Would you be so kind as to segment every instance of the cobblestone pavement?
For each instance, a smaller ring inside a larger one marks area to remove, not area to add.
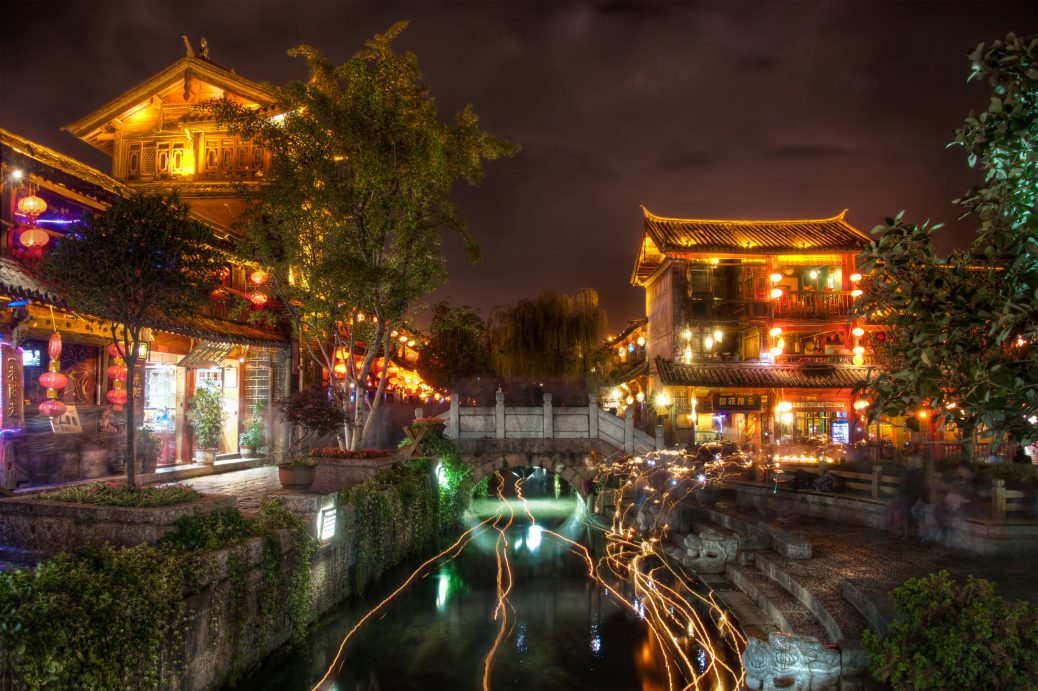
[[[1024,556],[1018,557],[981,555],[930,544],[922,544],[918,538],[902,538],[886,531],[794,515],[773,515],[761,516],[775,526],[798,533],[809,540],[812,546],[811,566],[832,572],[833,577],[845,577],[874,589],[886,592],[910,577],[919,576],[944,569],[958,579],[972,575],[996,582],[998,593],[1009,599],[1027,599],[1038,603],[1038,574],[1034,559]]]
[[[210,494],[235,495],[238,499],[236,507],[247,513],[256,511],[260,503],[271,494],[282,489],[278,477],[278,469],[273,465],[185,480],[181,482],[203,493]]]

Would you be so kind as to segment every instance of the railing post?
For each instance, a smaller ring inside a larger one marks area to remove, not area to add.
[[[543,395],[543,436],[546,440],[554,438],[554,430],[553,409],[552,394],[546,391]]]
[[[452,439],[460,439],[460,413],[459,409],[460,399],[458,392],[452,392],[450,400],[450,409],[448,421],[448,437]]]
[[[634,423],[633,408],[628,406],[624,413],[624,448],[625,452],[630,453],[634,451]]]
[[[589,402],[588,406],[589,420],[588,431],[589,429],[589,438],[594,439],[599,438],[599,412],[597,402],[597,396],[593,393],[588,396]]]
[[[880,498],[880,484],[883,467],[879,465],[872,465],[871,486],[871,498]]]
[[[1001,479],[994,479],[992,482],[992,517],[996,520],[1003,520],[1006,516],[1006,498],[1005,481]]]
[[[503,391],[499,388],[496,393],[495,428],[496,438],[505,438],[505,396]]]
[[[664,432],[664,426],[661,424],[657,424],[655,428],[655,449],[662,449],[665,447]]]

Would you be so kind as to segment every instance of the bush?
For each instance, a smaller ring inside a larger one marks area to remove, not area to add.
[[[876,678],[898,689],[1017,689],[1032,688],[1038,676],[1038,608],[1026,602],[1008,603],[994,594],[994,585],[987,581],[970,576],[964,586],[951,579],[946,570],[921,578],[910,579],[890,592],[899,616],[882,638],[867,630],[862,641],[871,654],[870,668]]]
[[[222,428],[227,414],[223,409],[222,390],[210,383],[205,386],[198,388],[190,400],[187,415],[195,436],[196,446],[200,449],[216,449],[222,432]]]
[[[381,458],[395,455],[395,451],[387,449],[364,449],[353,451],[334,447],[332,448],[311,449],[310,456],[314,458],[367,459]]]
[[[95,482],[84,485],[79,485],[41,494],[38,498],[47,500],[119,507],[152,508],[174,505],[200,499],[203,495],[187,485],[177,484],[130,489],[123,483],[111,483]]]

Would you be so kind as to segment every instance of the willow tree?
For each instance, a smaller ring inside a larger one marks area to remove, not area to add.
[[[219,283],[219,272],[225,257],[213,247],[210,229],[188,216],[189,208],[174,195],[153,195],[135,194],[127,199],[118,199],[106,211],[90,216],[83,227],[61,240],[45,258],[44,274],[64,290],[72,307],[108,320],[110,335],[124,355],[129,380],[126,389],[126,474],[129,488],[136,487],[135,450],[135,402],[133,380],[144,328],[197,312],[208,300],[211,292]]]
[[[523,299],[513,306],[497,310],[490,319],[489,344],[492,364],[495,371],[502,377],[555,377],[586,380],[600,374],[605,358],[603,340],[607,322],[605,311],[598,304],[597,294],[592,290],[583,290],[572,296],[546,292],[534,299]]]
[[[873,230],[879,237],[866,250],[863,268],[871,273],[853,316],[884,324],[889,337],[877,348],[883,368],[872,371],[863,389],[875,400],[869,414],[903,414],[920,407],[932,409],[937,420],[958,426],[971,455],[974,430],[985,429],[1024,444],[1038,438],[1038,298],[1038,136],[1038,37],[1023,38],[1010,34],[1006,40],[978,46],[971,54],[971,80],[986,79],[991,87],[987,110],[969,114],[950,146],[962,146],[968,154],[968,165],[982,169],[985,180],[956,201],[964,210],[963,217],[978,222],[976,238],[969,248],[943,258],[934,250],[933,237],[940,227],[908,222],[901,214]]]
[[[250,110],[226,99],[205,105],[234,133],[252,139],[271,153],[271,168],[261,189],[243,194],[249,205],[242,254],[265,265],[271,278],[271,290],[282,299],[304,352],[330,374],[338,363],[345,366],[344,378],[330,377],[332,393],[347,417],[339,442],[347,448],[361,448],[387,381],[383,376],[371,392],[369,375],[380,357],[384,373],[393,350],[392,332],[405,318],[416,301],[446,280],[441,244],[445,232],[458,233],[474,261],[479,249],[448,197],[457,180],[475,184],[483,177],[483,162],[514,152],[517,148],[482,131],[471,105],[457,113],[452,124],[442,123],[413,53],[396,53],[391,43],[407,26],[400,22],[372,39],[343,65],[333,65],[312,46],[300,46],[288,52],[307,61],[308,80],[270,87],[276,95],[278,115]]]

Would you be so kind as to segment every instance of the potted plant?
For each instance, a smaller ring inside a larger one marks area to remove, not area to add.
[[[319,389],[308,389],[294,394],[277,402],[282,414],[283,420],[291,424],[297,430],[301,430],[288,449],[289,460],[278,465],[279,477],[283,487],[287,489],[307,489],[315,481],[318,463],[307,457],[311,447],[319,438],[341,431],[344,420],[344,412],[328,398],[326,391]]]
[[[262,415],[264,408],[264,402],[256,402],[249,420],[245,425],[239,437],[239,445],[240,453],[242,458],[251,458],[255,456],[258,449],[265,445],[265,440],[263,432]]]
[[[142,427],[137,432],[135,437],[136,455],[138,466],[138,472],[142,474],[154,473],[157,466],[157,461],[161,451],[161,442],[157,436],[151,430],[146,427]]]
[[[195,439],[195,460],[204,464],[213,464],[226,415],[223,407],[222,390],[213,383],[209,383],[197,390],[189,402],[187,417],[192,427]]]

